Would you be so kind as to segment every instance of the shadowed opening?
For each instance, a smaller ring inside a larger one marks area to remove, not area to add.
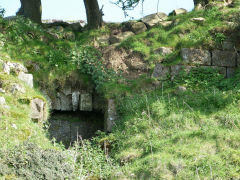
[[[62,142],[65,147],[69,147],[71,145],[81,137],[83,139],[89,139],[95,136],[97,131],[99,130],[103,131],[104,129],[104,114],[103,114],[99,112],[80,112],[65,111],[67,112],[61,111],[54,111],[49,120],[49,124],[50,124],[48,131],[49,131],[50,137],[52,140],[54,138],[58,143]]]

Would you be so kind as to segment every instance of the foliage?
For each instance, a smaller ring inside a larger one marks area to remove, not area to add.
[[[77,67],[81,72],[81,73],[90,75],[90,76],[95,84],[97,89],[99,90],[105,84],[103,83],[114,81],[117,77],[114,71],[105,67],[105,66],[102,59],[101,60],[101,56],[99,53],[96,49],[89,46],[82,46],[84,47],[77,48],[76,47],[72,53],[72,63],[76,65]]]
[[[181,71],[179,75],[176,78],[174,82],[175,84],[179,85],[183,85],[189,88],[194,89],[200,89],[204,88],[217,87],[220,81],[224,79],[223,75],[219,74],[217,69],[210,68],[204,67],[193,67],[195,68],[191,68],[189,72],[187,71]]]
[[[14,179],[16,178],[38,180],[42,179],[47,179],[51,180],[56,179],[74,179],[74,167],[68,160],[68,155],[63,152],[55,150],[45,150],[40,148],[36,145],[27,143],[23,145],[17,146],[12,149],[8,149],[7,151],[0,151],[0,175],[7,179],[7,178]]]
[[[93,178],[100,179],[105,179],[111,176],[113,172],[117,169],[117,167],[112,158],[109,157],[102,149],[100,145],[96,143],[96,139],[91,140],[93,141],[86,140],[82,140],[79,144],[78,141],[72,149],[75,154],[75,166],[76,172],[78,177],[85,178],[90,178],[95,179]]]
[[[4,9],[0,7],[0,17],[3,17],[5,12],[5,9]]]

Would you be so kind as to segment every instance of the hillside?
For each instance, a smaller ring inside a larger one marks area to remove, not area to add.
[[[106,24],[102,29],[89,31],[76,25],[60,22],[38,25],[20,16],[9,20],[0,17],[0,62],[1,66],[0,79],[0,179],[240,179],[240,150],[239,146],[240,132],[240,90],[240,73],[238,69],[240,62],[239,25],[239,6],[224,6],[218,3],[203,9],[197,9],[187,13],[182,9],[177,10],[168,16],[163,13],[154,14],[137,21],[130,21],[119,24]],[[99,132],[91,139],[84,140],[77,138],[77,142],[68,148],[51,137],[48,130],[51,125],[50,120],[57,113],[71,123],[77,120],[69,116],[63,117],[63,113],[73,114],[77,112],[100,113],[93,117],[100,123],[104,122],[105,132]],[[33,118],[33,107],[37,98],[44,106],[41,118]],[[25,78],[21,78],[21,73],[27,77],[33,75],[32,86]],[[105,116],[104,120],[99,120],[100,114]]]

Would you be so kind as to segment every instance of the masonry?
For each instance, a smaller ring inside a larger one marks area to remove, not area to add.
[[[172,65],[170,66],[162,64],[163,63],[156,64],[153,74],[153,77],[158,78],[162,80],[166,80],[168,76],[167,76],[169,73],[172,80],[180,71],[184,69],[189,70],[194,67],[201,67],[212,68],[217,69],[219,73],[223,75],[224,77],[228,78],[233,76],[237,68],[240,67],[240,58],[237,51],[223,50],[208,50],[189,48],[182,48],[181,51],[181,56],[182,62],[176,65]]]

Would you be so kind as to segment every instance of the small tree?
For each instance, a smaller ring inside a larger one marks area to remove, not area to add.
[[[22,15],[27,18],[31,19],[32,21],[37,23],[41,23],[42,11],[42,9],[41,0],[20,0],[21,4],[21,6],[18,12],[17,11],[17,15]]]

